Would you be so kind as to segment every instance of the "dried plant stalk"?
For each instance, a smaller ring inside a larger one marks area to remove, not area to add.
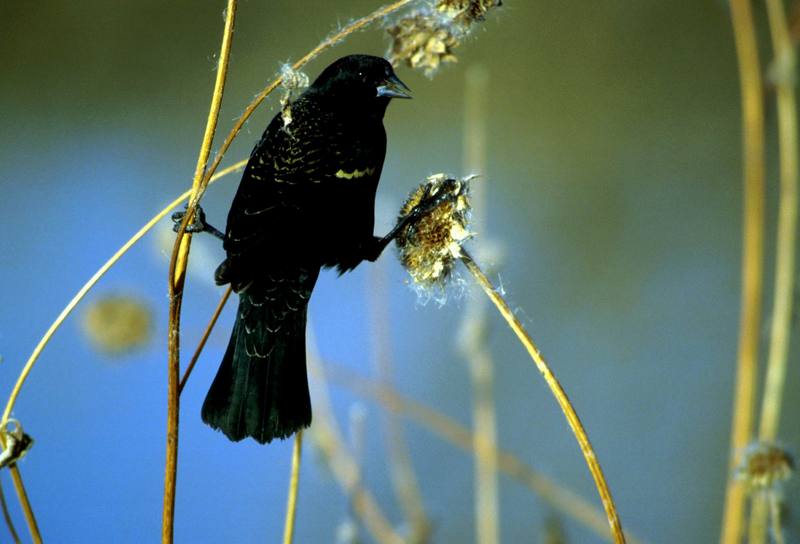
[[[743,114],[744,192],[741,314],[740,321],[737,373],[731,436],[731,452],[730,469],[735,468],[737,461],[733,452],[741,452],[751,440],[753,430],[753,413],[757,375],[758,342],[760,333],[763,271],[764,205],[764,119],[761,75],[752,10],[750,0],[730,0],[732,20],[740,75],[741,105]],[[729,477],[726,494],[721,536],[722,544],[738,544],[741,536],[745,494],[743,485]]]
[[[287,502],[287,509],[284,527],[283,544],[291,544],[293,541],[297,504],[297,500],[302,449],[303,430],[301,429],[295,435],[290,476],[290,481]]]
[[[187,210],[177,234],[170,262],[168,280],[169,303],[168,346],[168,362],[167,377],[168,381],[167,418],[166,433],[167,437],[162,522],[162,544],[172,544],[174,536],[174,515],[177,474],[178,440],[180,357],[179,347],[180,327],[180,312],[191,238],[191,234],[186,233],[186,229],[193,219],[201,193],[210,180],[210,176],[204,176],[216,128],[227,75],[237,4],[237,0],[228,0],[226,10],[225,22],[216,79],[209,113],[197,163]]]
[[[458,337],[459,349],[467,361],[472,387],[472,398],[475,463],[475,480],[474,484],[477,543],[492,544],[501,542],[499,521],[500,516],[498,474],[496,413],[494,395],[494,362],[486,343],[486,301],[476,293],[468,298]],[[486,147],[486,114],[489,78],[486,69],[481,66],[473,66],[466,71],[465,87],[463,160],[465,174],[485,176],[487,151]],[[471,191],[472,223],[474,230],[482,233],[482,237],[474,241],[476,251],[481,255],[486,233],[486,183],[478,183]]]
[[[20,544],[19,536],[14,526],[2,488],[2,483],[0,480],[0,509],[2,509],[3,517],[12,539],[15,544]]]
[[[794,296],[795,256],[798,204],[798,158],[797,109],[795,91],[796,56],[783,4],[780,0],[766,0],[773,48],[773,74],[777,92],[777,104],[780,156],[780,190],[776,250],[774,293],[766,377],[759,424],[759,441],[773,444],[777,438],[788,357]],[[768,530],[767,516],[772,519],[772,532],[776,541],[780,543],[783,539],[779,520],[780,508],[776,506],[778,498],[776,493],[765,494],[759,493],[753,496],[749,530],[750,544],[765,542]]]

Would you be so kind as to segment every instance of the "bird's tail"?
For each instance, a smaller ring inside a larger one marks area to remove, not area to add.
[[[288,302],[274,291],[267,295],[252,285],[241,293],[235,325],[224,357],[202,407],[202,418],[208,425],[223,432],[230,440],[237,441],[249,436],[261,443],[267,443],[276,438],[285,438],[311,423],[311,406],[307,381],[305,339],[308,296]]]

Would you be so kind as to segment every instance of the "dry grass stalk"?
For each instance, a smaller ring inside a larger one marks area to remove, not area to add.
[[[467,300],[464,315],[457,337],[458,346],[467,363],[472,386],[472,398],[475,463],[475,479],[474,483],[477,542],[484,544],[501,542],[500,529],[500,507],[498,478],[497,433],[494,392],[494,362],[487,345],[487,315],[486,300],[480,296],[478,287],[474,286]],[[489,77],[484,67],[473,67],[466,70],[465,87],[463,159],[465,173],[486,177],[487,137],[486,115]],[[475,250],[482,255],[486,240],[486,183],[479,183],[471,192],[471,202],[474,207],[471,219],[475,229],[483,234],[474,240]],[[471,8],[468,2],[460,1],[449,9],[480,13],[480,2]]]
[[[299,430],[295,435],[291,467],[289,489],[287,501],[287,509],[284,527],[283,544],[290,544],[293,542],[299,482],[299,476],[301,460],[303,431]]]
[[[795,91],[796,57],[787,17],[781,0],[766,0],[773,48],[773,81],[776,87],[780,157],[780,189],[777,234],[774,291],[767,368],[759,425],[759,438],[761,442],[772,443],[777,439],[788,358],[794,297],[795,256],[798,204],[798,143],[797,110]],[[762,493],[753,495],[749,531],[749,537],[752,544],[764,542],[767,536],[767,517],[772,517],[772,532],[776,540],[782,541],[782,532],[779,520],[780,508],[775,492],[767,495]]]
[[[763,282],[764,194],[764,121],[761,73],[751,4],[749,0],[730,0],[733,27],[739,66],[743,131],[744,175],[743,179],[744,201],[741,313],[739,333],[738,363],[731,435],[731,452],[742,451],[751,439],[753,431],[753,413],[757,375],[758,344],[760,331]],[[731,478],[727,486],[721,536],[722,544],[739,544],[741,536],[745,494],[742,484]],[[736,465],[736,459],[732,452],[730,463],[731,471]]]
[[[202,193],[210,180],[210,176],[204,176],[215,133],[227,76],[237,4],[237,0],[228,0],[225,15],[225,23],[215,83],[209,112],[202,142],[199,153],[188,207],[178,230],[170,261],[168,280],[169,305],[168,344],[168,365],[167,374],[168,384],[165,475],[162,520],[162,544],[172,544],[174,536],[175,494],[176,490],[179,430],[179,406],[180,354],[179,350],[180,328],[180,316],[186,269],[190,250],[191,234],[186,232],[187,226],[192,222]]]

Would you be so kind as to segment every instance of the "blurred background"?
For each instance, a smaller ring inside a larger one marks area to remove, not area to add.
[[[432,172],[463,174],[465,74],[479,66],[488,74],[485,226],[479,237],[495,248],[485,263],[549,361],[584,422],[605,472],[625,527],[649,542],[713,542],[718,538],[729,457],[729,429],[737,345],[741,211],[740,115],[737,68],[727,2],[612,0],[603,3],[506,0],[457,52],[459,63],[447,65],[432,79],[404,67],[397,73],[414,91],[414,101],[391,104],[386,119],[389,147],[377,205],[376,234],[388,232],[405,195]],[[38,1],[0,4],[0,183],[3,189],[0,282],[0,395],[4,399],[38,339],[85,280],[148,219],[189,186],[207,114],[222,29],[224,2],[113,2]],[[55,336],[34,370],[13,413],[37,442],[20,465],[44,538],[52,542],[154,542],[160,532],[166,413],[167,260],[174,239],[166,219],[106,276]],[[375,375],[376,336],[393,360],[395,389],[470,427],[473,397],[468,368],[456,342],[469,295],[452,290],[446,304],[421,304],[392,251],[340,279],[332,271],[322,274],[311,303],[311,324],[321,360],[368,378]],[[282,530],[292,442],[233,444],[200,422],[199,409],[228,340],[235,306],[230,301],[182,396],[176,542],[276,542]],[[488,346],[494,360],[496,413],[500,446],[600,508],[600,503],[577,444],[541,377],[493,310],[488,319]],[[297,59],[339,26],[378,7],[375,1],[243,0],[238,11],[230,69],[216,145],[255,94],[271,81],[283,62]],[[435,543],[474,540],[473,457],[415,422],[401,420]],[[355,418],[365,431],[359,451],[364,483],[399,532],[406,530],[387,467],[384,409],[374,401],[332,381],[332,411],[346,432]],[[301,476],[296,542],[335,542],[353,518],[352,509],[313,442],[307,439]],[[566,542],[602,542],[600,537],[542,500],[514,479],[500,476],[499,522],[503,542],[543,542],[549,526],[559,523]],[[200,235],[193,244],[183,313],[182,360],[187,361],[222,293],[211,277],[223,254],[218,242]],[[388,40],[378,24],[322,56],[306,68],[312,78],[333,59],[351,52],[385,54]],[[222,165],[245,158],[279,105],[276,94],[251,118]],[[768,108],[769,137],[767,279],[771,278],[777,177],[774,108]],[[794,363],[789,370],[781,437],[790,450],[797,448],[800,375]],[[210,188],[203,203],[210,223],[222,227],[239,178],[234,174]],[[800,494],[796,481],[787,487],[787,542],[800,540],[796,508]],[[6,472],[0,476],[18,531],[28,536]],[[136,341],[119,349],[119,335],[95,332],[121,319]],[[755,3],[763,44],[769,44],[762,5]],[[791,359],[796,364],[798,329],[794,325]],[[372,541],[356,523],[356,538]]]

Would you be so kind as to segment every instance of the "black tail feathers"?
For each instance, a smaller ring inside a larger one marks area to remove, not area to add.
[[[246,293],[241,293],[236,320],[228,347],[202,408],[202,418],[209,426],[222,431],[231,441],[239,441],[249,436],[261,443],[267,443],[276,438],[286,438],[311,423],[311,409],[306,370],[305,335],[308,296],[293,308],[281,296],[254,296],[249,287]]]

